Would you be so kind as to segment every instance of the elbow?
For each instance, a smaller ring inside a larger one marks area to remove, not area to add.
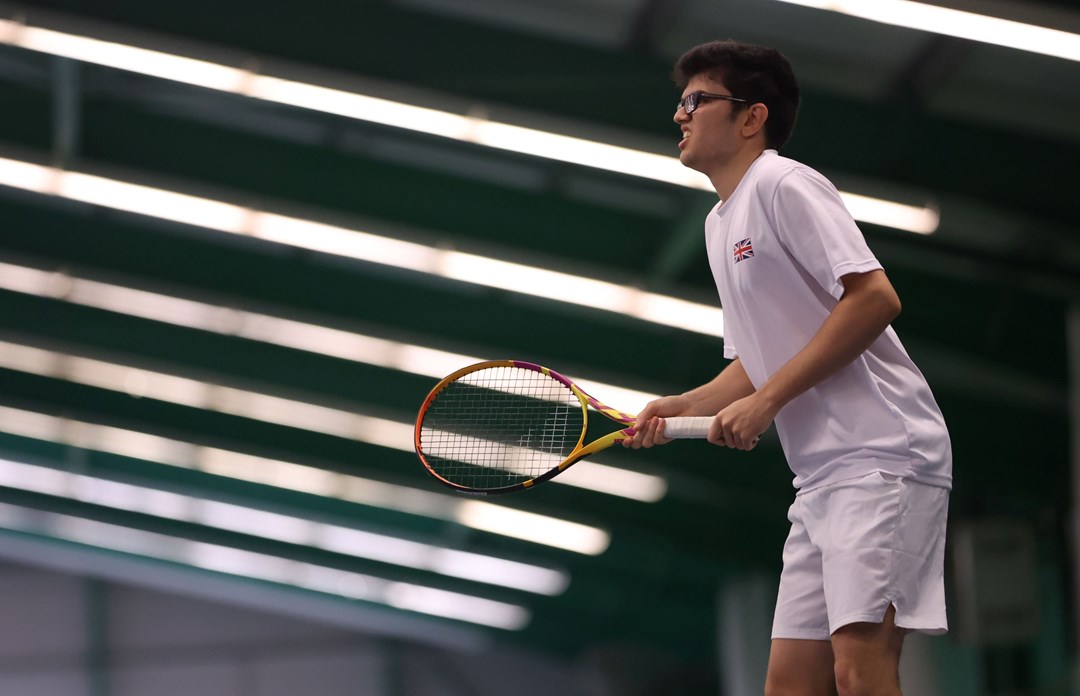
[[[869,316],[873,316],[882,325],[882,329],[892,323],[899,315],[902,309],[899,297],[892,286],[888,284],[882,284],[868,290],[866,298],[865,310]]]
[[[901,314],[902,306],[898,294],[893,286],[881,272],[872,276],[872,282],[869,288],[871,296],[874,298],[873,303],[887,326]]]
[[[853,307],[859,307],[857,311],[868,318],[872,317],[875,322],[880,321],[883,329],[899,316],[902,308],[898,294],[881,270],[864,274],[851,274],[841,279],[846,290],[840,300],[853,302]]]
[[[876,312],[881,321],[886,327],[892,323],[900,314],[902,310],[902,306],[898,296],[891,286],[878,290],[875,306]]]
[[[886,303],[887,313],[889,323],[895,320],[900,314],[902,310],[902,305],[898,295],[894,292],[892,292]]]

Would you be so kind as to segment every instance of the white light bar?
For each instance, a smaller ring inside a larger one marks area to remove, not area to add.
[[[130,70],[136,65],[138,73],[223,91],[236,92],[243,88],[249,72],[213,63],[117,43],[47,29],[28,26],[19,22],[0,20],[0,42],[26,49],[124,70]]]
[[[62,172],[53,178],[54,194],[61,197],[157,218],[233,233],[243,233],[248,219],[248,211],[238,206],[207,199],[75,172]]]
[[[603,530],[585,528],[581,525],[553,518],[502,506],[483,505],[476,501],[465,501],[462,505],[461,516],[467,526],[489,531],[510,526],[523,530],[523,538],[536,543],[544,543],[544,539],[551,537],[562,538],[572,535],[581,545],[581,552],[596,555],[608,547],[609,538]]]
[[[43,534],[75,543],[193,566],[226,574],[294,586],[317,592],[382,604],[402,609],[508,630],[521,630],[531,621],[531,615],[527,608],[518,605],[361,574],[219,545],[188,540],[63,514],[27,509],[0,502],[0,526],[28,533]],[[15,472],[20,464],[0,460],[0,471]]]
[[[481,358],[392,341],[319,325],[209,304],[184,298],[141,290],[0,262],[0,289],[63,300],[75,304],[222,334],[239,336],[249,339],[439,379],[465,365],[480,362]],[[662,477],[602,465],[603,457],[579,463],[552,481],[646,502],[656,502],[664,497],[668,488]],[[571,377],[590,393],[603,395],[604,400],[628,412],[637,412],[656,395],[582,378]],[[361,435],[371,444],[407,451],[412,447],[411,424],[400,423],[395,427],[365,430]],[[123,388],[129,393],[146,395],[146,376],[131,370],[124,379]]]
[[[841,197],[852,216],[864,222],[889,227],[901,227],[907,231],[918,234],[928,235],[936,231],[940,223],[940,214],[932,208],[911,206],[855,194],[841,192]]]
[[[906,0],[780,0],[788,3],[832,11],[883,23],[1017,49],[1080,62],[1080,35],[1063,31],[975,13]]]
[[[92,63],[294,106],[537,157],[541,157],[702,190],[714,191],[706,177],[685,167],[674,157],[425,107],[259,74],[211,62],[149,49],[0,20],[0,42]],[[821,0],[789,0],[817,6],[874,4],[868,1],[828,2]],[[906,230],[902,218],[873,223]],[[915,3],[893,0],[895,5],[919,5]]]
[[[0,367],[52,377],[109,390],[129,393],[133,382],[138,386],[137,394],[167,402],[230,414],[347,438],[364,440],[382,438],[402,449],[412,452],[412,429],[410,425],[336,409],[129,367],[122,365],[49,351],[9,342],[0,342]],[[554,547],[592,555],[603,553],[610,541],[609,533],[588,526],[555,519],[559,534],[548,535],[540,542]],[[486,531],[537,542],[532,526],[511,522],[495,531],[489,524],[481,528]],[[469,520],[461,521],[469,527]]]

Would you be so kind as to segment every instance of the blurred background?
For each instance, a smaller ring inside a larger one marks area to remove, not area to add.
[[[895,328],[933,387],[954,436],[955,472],[947,571],[951,633],[908,638],[903,665],[905,694],[1077,694],[1075,509],[1080,355],[1080,10],[1074,0],[901,2],[790,0],[190,0],[186,3],[48,0],[0,6],[0,693],[51,696],[351,694],[369,696],[760,694],[792,476],[771,433],[753,453],[732,453],[695,442],[646,451],[610,451],[529,493],[488,500],[455,496],[423,473],[412,451],[415,411],[438,377],[478,359],[521,358],[555,367],[623,411],[705,382],[722,368],[722,320],[703,249],[701,221],[716,200],[703,178],[678,166],[671,64],[686,48],[718,37],[774,45],[793,61],[804,99],[788,154],[834,180],[905,303]]]

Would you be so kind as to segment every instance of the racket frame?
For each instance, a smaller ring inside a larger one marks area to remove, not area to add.
[[[633,437],[635,433],[636,415],[623,412],[604,404],[585,392],[571,380],[558,372],[534,363],[516,360],[498,360],[481,362],[461,368],[441,380],[431,390],[421,405],[414,429],[414,447],[419,458],[427,471],[439,482],[459,492],[483,496],[509,493],[527,489],[552,478],[583,458]],[[576,396],[581,404],[583,420],[581,433],[574,448],[568,456],[556,466],[545,472],[530,479],[502,487],[487,489],[469,487],[448,480],[442,476],[430,465],[424,452],[421,437],[424,418],[430,405],[446,387],[466,375],[485,369],[499,367],[513,367],[541,373],[563,384]],[[583,445],[588,427],[589,408],[591,408],[624,427],[597,439],[587,445]]]

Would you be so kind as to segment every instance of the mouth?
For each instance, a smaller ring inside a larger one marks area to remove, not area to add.
[[[681,139],[678,144],[679,150],[684,149],[687,144],[690,134],[688,131],[684,131]]]

